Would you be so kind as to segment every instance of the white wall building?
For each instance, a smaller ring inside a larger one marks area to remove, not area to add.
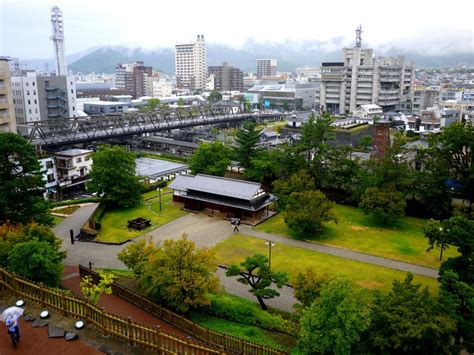
[[[367,105],[362,105],[357,108],[353,111],[353,115],[357,117],[367,119],[365,118],[370,118],[372,119],[377,116],[379,118],[383,115],[383,111],[381,107],[377,105],[373,104],[365,104]]]
[[[58,184],[58,178],[56,166],[55,159],[54,157],[46,157],[48,158],[38,159],[41,166],[41,170],[43,174],[43,179],[45,182],[45,188],[44,197],[48,199],[49,193],[55,192],[55,188]]]
[[[175,51],[175,62],[177,87],[180,89],[205,89],[206,87],[208,77],[207,56],[206,47],[204,37],[204,35],[198,35],[196,42],[184,44],[176,44]]]
[[[57,175],[59,186],[63,187],[66,186],[72,186],[83,183],[87,180],[92,167],[92,160],[91,155],[93,151],[82,149],[68,149],[70,150],[61,151],[56,153],[56,161]]]

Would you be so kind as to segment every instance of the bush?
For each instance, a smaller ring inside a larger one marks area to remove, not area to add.
[[[59,207],[63,206],[80,204],[85,203],[95,203],[100,202],[100,199],[97,197],[87,197],[89,198],[85,198],[74,200],[67,200],[63,201],[51,202],[51,207]]]
[[[287,333],[292,335],[291,323],[285,320],[280,316],[261,310],[259,306],[253,302],[239,297],[226,294],[221,295],[211,295],[211,305],[201,309],[204,313],[236,322],[251,325],[270,330],[274,330]]]
[[[158,181],[154,183],[147,183],[149,182],[143,183],[141,185],[141,194],[156,190],[159,188],[164,188],[167,186],[168,182],[163,180],[162,181]]]
[[[100,204],[96,210],[91,218],[93,218],[94,226],[96,230],[100,230],[101,228],[101,224],[100,222],[103,217],[105,214],[107,209],[105,204]]]

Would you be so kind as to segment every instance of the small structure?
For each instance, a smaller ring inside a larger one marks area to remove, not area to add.
[[[136,159],[136,174],[141,177],[147,178],[150,182],[154,182],[162,180],[170,180],[174,178],[178,175],[187,173],[188,169],[188,165],[163,160],[150,158],[146,158],[142,157]]]
[[[151,226],[151,220],[140,217],[128,221],[128,228],[132,228],[134,229],[141,230],[150,226]]]
[[[380,157],[384,156],[386,151],[390,146],[390,128],[391,124],[390,121],[384,120],[380,120],[375,123],[375,130],[373,140],[373,156]]]
[[[376,116],[380,117],[383,115],[383,111],[381,107],[375,104],[366,104],[358,107],[353,111],[353,115],[362,118],[372,118],[372,119]]]
[[[254,224],[269,217],[268,207],[272,202],[276,200],[276,197],[264,191],[260,183],[251,182],[201,174],[195,176],[189,175],[179,175],[169,186],[173,191],[173,201],[183,203],[186,209],[197,211],[207,209],[220,212],[225,214],[225,218],[238,218],[243,222]]]

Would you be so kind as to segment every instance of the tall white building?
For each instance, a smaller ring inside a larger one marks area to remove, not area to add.
[[[272,76],[272,77],[276,76],[277,60],[275,59],[258,59],[257,62],[257,78],[260,79],[265,76]]]
[[[51,14],[52,34],[51,39],[53,42],[55,54],[56,68],[56,75],[60,76],[67,75],[67,68],[65,54],[65,48],[64,27],[62,11],[57,6],[51,7]]]
[[[321,85],[319,101],[324,110],[341,114],[352,112],[361,105],[370,104],[379,105],[384,111],[399,110],[410,112],[413,99],[415,69],[414,65],[406,60],[405,56],[387,57],[380,57],[374,58],[373,49],[366,49],[361,47],[361,29],[360,26],[357,30],[356,46],[352,48],[343,48],[342,52],[343,56],[343,62],[323,62],[321,69]]]
[[[198,35],[196,42],[185,44],[177,44],[175,48],[175,61],[177,86],[178,88],[197,89],[205,89],[208,80],[207,69],[208,71],[207,62],[207,56],[204,35]]]
[[[77,104],[75,78],[73,75],[63,76],[40,76],[32,71],[27,71],[18,76],[12,76],[11,80],[12,84],[12,93],[15,110],[16,122],[20,125],[33,123],[39,121],[52,120],[62,118],[77,117]],[[17,127],[20,133],[29,133],[23,128]]]

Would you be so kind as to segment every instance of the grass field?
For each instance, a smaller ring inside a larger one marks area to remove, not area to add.
[[[249,341],[281,350],[289,352],[296,346],[296,339],[287,334],[267,330],[254,326],[242,324],[196,312],[191,315],[191,319],[196,323],[201,325],[206,328],[221,332],[244,340]]]
[[[120,242],[129,239],[133,239],[149,231],[165,224],[182,216],[186,215],[186,212],[181,210],[182,206],[172,202],[172,194],[168,193],[162,196],[162,211],[160,212],[158,197],[149,201],[143,202],[138,206],[130,208],[121,208],[107,211],[101,221],[101,228],[96,238],[97,241],[108,242]],[[151,220],[151,227],[144,229],[140,231],[132,229],[128,229],[127,221],[139,217],[145,218]],[[150,193],[144,195],[148,197],[152,196],[152,193],[157,193],[155,190]],[[169,192],[169,189],[163,189],[163,192]]]
[[[379,256],[435,268],[439,267],[439,249],[436,248],[429,252],[425,252],[429,246],[423,232],[423,227],[427,220],[411,217],[403,217],[391,227],[381,227],[375,224],[371,217],[364,215],[361,210],[350,206],[336,205],[334,209],[338,218],[338,224],[331,222],[326,224],[326,231],[324,237],[316,241],[324,244],[331,245]],[[280,213],[256,227],[259,231],[287,236],[295,237],[284,222],[284,214]],[[453,247],[444,252],[444,259],[458,254]],[[304,238],[310,240],[312,238]]]
[[[317,272],[325,273],[336,276],[345,276],[353,280],[356,285],[370,290],[379,289],[386,291],[390,290],[393,279],[405,279],[406,273],[404,272],[374,265],[368,264],[308,250],[278,243],[272,250],[272,269],[280,271],[285,271],[290,275],[290,284],[293,278],[307,267],[311,267]],[[263,240],[238,234],[236,234],[223,241],[213,248],[216,252],[219,263],[227,265],[241,263],[246,257],[257,253],[268,254],[268,249]],[[429,287],[431,291],[436,293],[438,288],[438,281],[433,278],[415,275],[415,281]]]
[[[62,222],[65,219],[62,217],[54,216],[50,216],[53,218],[53,227]]]

